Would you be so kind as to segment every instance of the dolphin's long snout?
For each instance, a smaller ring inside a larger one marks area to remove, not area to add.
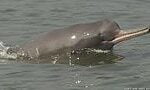
[[[116,37],[115,39],[111,41],[112,43],[116,44],[121,42],[124,41],[134,38],[140,36],[150,33],[150,26],[148,27],[141,28],[133,29],[129,29],[133,32],[125,32],[121,31]]]

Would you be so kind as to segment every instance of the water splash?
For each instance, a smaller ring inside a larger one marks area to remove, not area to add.
[[[116,58],[118,58],[110,53],[109,55],[110,50],[102,50],[96,49],[86,48],[79,50],[74,51],[74,50],[70,53],[71,52],[56,54],[58,55],[51,55],[50,58],[45,57],[44,60],[43,59],[39,58],[34,58],[30,57],[30,52],[26,53],[22,48],[16,47],[12,47],[8,45],[7,45],[1,41],[0,42],[0,59],[14,60],[18,62],[28,62],[26,63],[30,62],[32,63],[31,59],[35,59],[33,60],[33,64],[34,62],[38,63],[42,63],[42,60],[45,62],[44,63],[47,61],[49,62],[49,59],[52,59],[52,62],[50,62],[54,64],[58,63],[65,64],[69,64],[70,66],[74,66],[75,64],[80,65],[91,65],[102,64],[101,62],[105,63],[106,62],[110,63],[112,61]],[[37,56],[38,57],[40,53],[39,52],[38,48],[36,48]]]
[[[100,53],[107,53],[111,52],[111,50],[107,50],[95,49],[89,49],[93,52]]]
[[[17,58],[17,54],[15,53],[10,53],[12,54],[8,53],[8,50],[12,47],[6,46],[4,42],[0,41],[0,58],[9,59],[16,59]]]

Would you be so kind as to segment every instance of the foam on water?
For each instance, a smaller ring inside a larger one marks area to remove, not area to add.
[[[111,50],[107,50],[95,49],[90,50],[97,53],[109,53],[110,51]]]
[[[6,51],[8,51],[8,49],[12,48],[8,46],[5,46],[5,42],[4,44],[1,40],[0,42],[0,58],[9,59],[16,59],[17,58],[17,54],[14,53],[10,54]]]

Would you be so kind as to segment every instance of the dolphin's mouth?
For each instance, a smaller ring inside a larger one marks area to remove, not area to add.
[[[125,32],[121,31],[116,37],[116,38],[111,41],[110,42],[114,44],[116,44],[130,39],[140,36],[150,33],[150,27],[145,27],[143,28],[131,29],[132,32]]]

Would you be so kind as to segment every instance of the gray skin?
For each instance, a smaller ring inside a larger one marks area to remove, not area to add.
[[[117,23],[114,21],[109,20],[105,19],[105,20],[89,23],[81,24],[77,24],[66,28],[54,30],[40,36],[34,40],[32,40],[24,45],[20,47],[23,49],[21,50],[19,50],[18,53],[22,53],[22,50],[25,55],[26,55],[33,58],[37,57],[41,57],[48,54],[60,53],[64,53],[64,49],[65,50],[68,52],[74,51],[86,48],[100,49],[105,50],[111,50],[115,44],[116,44],[125,40],[135,37],[145,34],[149,32],[149,28],[135,29],[136,31],[127,33],[122,31]],[[122,37],[125,36],[127,37]],[[127,36],[128,35],[130,36]]]

